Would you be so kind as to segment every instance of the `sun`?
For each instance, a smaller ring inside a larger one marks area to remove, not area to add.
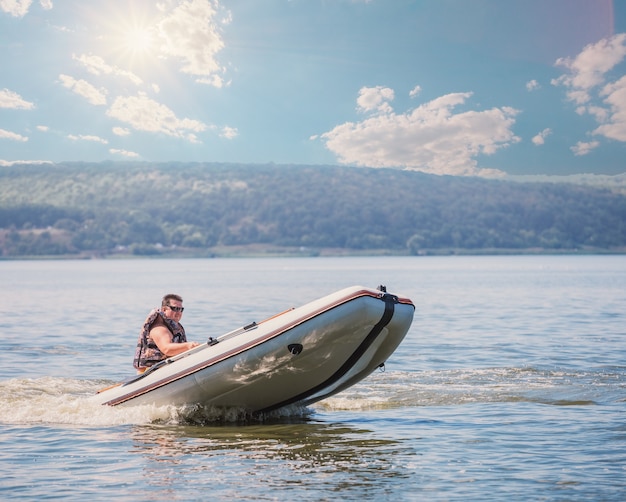
[[[128,22],[118,26],[115,34],[112,38],[112,43],[109,48],[116,56],[117,64],[127,68],[132,71],[143,69],[153,66],[158,58],[158,46],[157,37],[154,25],[133,23]]]
[[[146,13],[132,11],[127,13],[117,12],[107,23],[108,29],[107,34],[103,39],[107,45],[107,51],[114,55],[114,59],[118,65],[133,70],[153,66],[159,57],[159,38],[158,25],[155,19]]]
[[[146,26],[132,26],[122,35],[122,43],[126,52],[130,54],[133,58],[138,57],[145,56],[153,52],[155,45],[154,35],[151,29]]]
[[[127,71],[140,78],[160,68],[162,39],[160,32],[160,23],[162,19],[162,13],[150,2],[140,2],[135,0],[120,2],[101,2],[102,8],[86,11],[88,27],[85,35],[91,39],[92,46],[90,51],[104,58],[106,62],[118,70]]]

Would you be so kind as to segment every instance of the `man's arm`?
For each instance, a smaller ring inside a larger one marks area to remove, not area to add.
[[[150,330],[150,336],[164,355],[168,357],[174,356],[197,346],[199,345],[194,342],[175,343],[171,341],[171,333],[165,326],[158,326]]]

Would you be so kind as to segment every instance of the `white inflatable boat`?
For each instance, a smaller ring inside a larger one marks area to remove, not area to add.
[[[157,405],[198,405],[225,408],[237,407],[252,413],[265,413],[291,404],[308,405],[337,393],[355,384],[383,365],[404,338],[412,322],[415,308],[411,300],[387,293],[384,286],[374,289],[355,286],[334,293],[299,307],[284,312],[258,323],[253,323],[223,335],[191,350],[160,362],[141,375],[102,390],[94,398],[104,405],[119,406],[152,404]]]

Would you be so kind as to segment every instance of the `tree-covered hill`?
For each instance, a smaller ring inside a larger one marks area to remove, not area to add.
[[[114,253],[161,254],[184,251],[207,255],[227,247],[259,245],[271,248],[290,247],[314,252],[329,248],[360,252],[386,250],[397,253],[534,251],[624,251],[626,247],[626,196],[606,189],[560,183],[522,183],[462,177],[442,177],[407,171],[324,166],[293,166],[171,163],[154,164],[132,163],[25,165],[0,168],[0,256],[9,257],[33,255],[106,255]]]

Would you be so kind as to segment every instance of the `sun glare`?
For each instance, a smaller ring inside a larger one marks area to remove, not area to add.
[[[139,55],[151,52],[154,46],[154,40],[150,29],[143,27],[133,27],[124,35],[124,44],[127,51],[134,55]]]
[[[110,53],[115,64],[120,67],[133,71],[145,70],[152,66],[158,59],[159,44],[158,37],[158,26],[154,17],[147,11],[138,11],[133,3],[133,7],[128,10],[114,10],[109,19],[104,22],[105,35],[100,39],[106,44],[106,51]]]

